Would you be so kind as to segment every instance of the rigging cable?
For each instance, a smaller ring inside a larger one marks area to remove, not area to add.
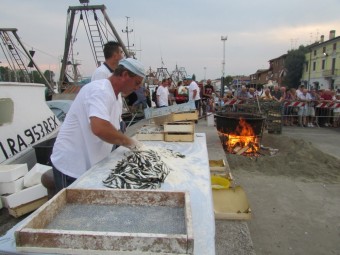
[[[84,20],[83,19],[84,26],[86,33],[90,46],[92,54],[96,64],[97,67],[98,65],[98,61],[96,57],[95,51],[93,43],[90,39],[90,38],[89,34],[91,33],[90,28],[91,24],[90,26],[88,17],[87,12],[85,12],[86,22],[86,24]]]
[[[13,71],[14,69],[14,63],[13,63],[11,58],[11,54],[9,54],[8,45],[5,44],[5,39],[2,35],[4,34],[1,33],[1,37],[3,41],[5,48],[2,48],[4,47],[0,44],[5,57],[9,66],[9,69]]]

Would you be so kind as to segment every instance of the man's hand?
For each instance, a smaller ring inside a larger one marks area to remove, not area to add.
[[[144,144],[139,141],[135,139],[131,138],[131,143],[128,145],[126,147],[133,151],[138,151],[142,150],[142,149],[144,146]]]

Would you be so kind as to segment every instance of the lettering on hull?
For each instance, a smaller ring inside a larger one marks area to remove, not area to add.
[[[51,116],[41,122],[26,129],[12,137],[4,138],[0,140],[0,158],[2,162],[10,158],[32,146],[36,144],[40,141],[46,138],[46,136],[54,132],[59,126],[56,116]]]

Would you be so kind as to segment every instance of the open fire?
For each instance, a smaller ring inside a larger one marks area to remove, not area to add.
[[[237,153],[241,151],[243,151],[239,154],[246,153],[255,153],[259,150],[260,146],[259,145],[258,138],[255,134],[252,128],[244,119],[240,119],[239,125],[237,127],[235,131],[235,133],[230,133],[228,134],[226,147],[228,152],[231,153]]]
[[[217,116],[218,120],[217,128],[224,148],[227,153],[229,153],[247,156],[260,156],[260,144],[263,126],[263,119],[259,118],[256,116],[240,115],[221,115]]]

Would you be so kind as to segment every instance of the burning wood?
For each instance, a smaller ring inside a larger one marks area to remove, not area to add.
[[[235,131],[228,134],[222,133],[220,131],[220,136],[223,136],[222,140],[225,141],[224,146],[227,152],[232,153],[239,155],[247,155],[252,156],[257,155],[260,148],[258,135],[256,136],[252,127],[245,120],[241,118],[237,127]]]

